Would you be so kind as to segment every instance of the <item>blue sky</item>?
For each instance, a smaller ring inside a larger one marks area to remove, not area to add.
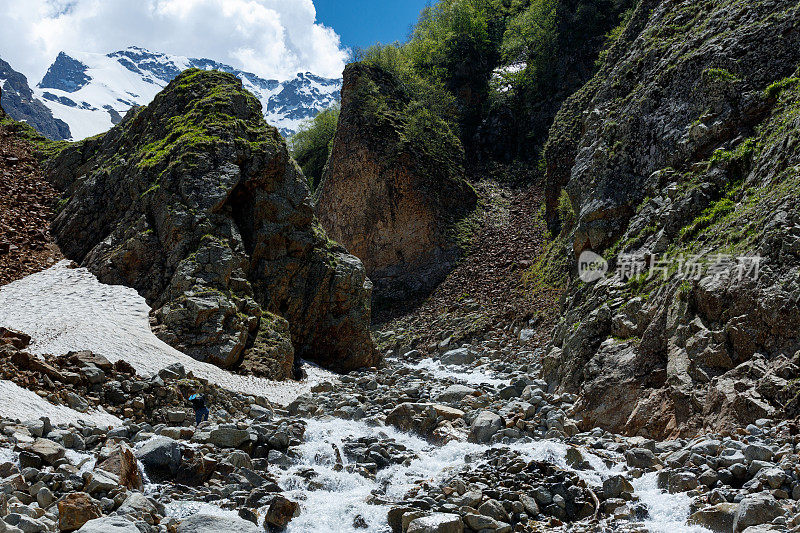
[[[333,28],[341,37],[343,45],[350,48],[365,47],[377,42],[388,43],[396,41],[404,41],[408,35],[410,27],[417,21],[420,12],[428,4],[429,0],[314,0],[318,22]]]
[[[381,42],[404,41],[428,0],[191,0],[0,0],[0,19],[4,24],[0,36],[0,57],[28,77],[32,84],[38,82],[60,51],[101,53],[105,54],[135,45],[157,52],[216,60],[269,79],[289,79],[299,72],[310,72],[327,77],[339,77],[349,57],[349,50]]]

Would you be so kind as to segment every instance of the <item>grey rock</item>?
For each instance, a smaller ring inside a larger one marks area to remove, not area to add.
[[[456,514],[440,513],[434,513],[427,516],[417,518],[411,521],[408,526],[407,533],[463,533],[463,524],[460,516]]]
[[[134,452],[136,458],[140,460],[147,470],[168,470],[174,473],[180,464],[181,460],[181,448],[178,442],[170,438],[162,436],[157,436],[149,440],[141,447]]]
[[[613,498],[617,498],[625,494],[629,495],[633,493],[634,489],[630,482],[622,475],[611,475],[603,481],[603,494],[606,499]]]
[[[479,514],[468,514],[464,516],[464,521],[469,528],[476,531],[481,531],[485,530],[493,532],[496,531],[506,525],[498,521],[491,517]]]
[[[250,437],[250,433],[246,430],[239,429],[234,427],[222,427],[212,429],[209,434],[209,441],[214,445],[222,447],[235,448],[248,441]]]
[[[177,533],[229,533],[233,532],[242,533],[263,533],[263,530],[251,522],[237,517],[211,515],[198,513],[182,521],[177,528]]]
[[[469,437],[470,442],[483,443],[487,443],[491,441],[492,436],[505,427],[503,419],[497,414],[490,411],[481,411],[473,421],[470,428]]]
[[[715,533],[728,533],[733,531],[734,521],[738,505],[726,502],[703,508],[693,513],[689,519],[689,523],[699,525],[711,530]]]
[[[776,518],[784,515],[784,510],[780,504],[772,495],[764,493],[759,493],[745,497],[740,503],[734,518],[734,533],[742,533],[747,527],[771,523]]]
[[[492,517],[500,522],[510,522],[510,518],[507,512],[501,503],[496,500],[490,499],[480,505],[477,510],[480,514]]]
[[[474,388],[458,384],[450,385],[450,386],[437,396],[437,401],[448,403],[453,403],[461,401],[467,396],[473,395],[476,392]]]
[[[468,365],[475,361],[475,353],[467,347],[463,347],[452,350],[449,350],[440,356],[440,363],[448,365]]]
[[[754,444],[750,444],[745,448],[743,452],[746,462],[750,463],[754,461],[761,461],[768,462],[772,461],[774,454],[772,450],[766,446]]]
[[[654,466],[658,461],[655,455],[651,450],[644,448],[634,448],[625,452],[625,458],[628,466],[639,468],[648,469]]]
[[[121,517],[113,516],[109,516],[91,520],[85,523],[78,531],[78,533],[140,533],[140,530],[131,522]]]

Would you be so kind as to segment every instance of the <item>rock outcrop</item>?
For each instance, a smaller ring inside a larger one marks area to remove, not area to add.
[[[49,139],[58,140],[69,139],[71,135],[69,127],[66,123],[59,119],[54,118],[51,111],[39,100],[35,97],[24,75],[16,71],[6,62],[0,59],[0,87],[2,93],[0,100],[0,107],[12,118],[18,121],[23,121],[27,123]],[[4,112],[0,110],[0,117]]]
[[[464,178],[464,152],[458,139],[443,123],[441,131],[412,132],[412,97],[393,75],[380,68],[352,63],[345,69],[342,93],[341,113],[329,160],[318,191],[316,212],[325,230],[362,260],[378,296],[396,300],[433,287],[451,270],[460,254],[457,222],[469,213],[476,203],[476,194]]]
[[[248,372],[279,378],[291,375],[294,357],[308,358],[338,371],[376,363],[377,354],[369,334],[371,285],[359,260],[328,238],[314,218],[311,199],[304,179],[277,130],[264,122],[259,103],[232,74],[192,69],[178,76],[146,107],[134,109],[109,133],[71,146],[49,162],[48,178],[62,193],[64,204],[53,224],[54,236],[66,256],[89,268],[102,282],[129,286],[137,290],[153,308],[154,330],[167,342],[198,359],[229,368],[239,365]]]
[[[800,89],[797,70],[800,59],[799,6],[791,0],[742,2],[643,0],[596,77],[566,102],[556,119],[546,151],[548,216],[553,227],[558,226],[558,203],[563,186],[578,220],[564,234],[576,258],[587,249],[605,255],[617,275],[624,265],[628,275],[609,276],[593,284],[574,283],[545,361],[545,374],[554,389],[581,393],[584,427],[604,426],[615,431],[661,437],[708,428],[724,429],[798,409],[797,375],[800,351],[800,281],[800,210],[796,201],[800,148],[797,137]],[[740,257],[761,256],[760,269],[755,273],[753,263]]]

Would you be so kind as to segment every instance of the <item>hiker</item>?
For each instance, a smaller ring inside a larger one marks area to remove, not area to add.
[[[209,416],[209,410],[205,404],[205,397],[200,394],[192,394],[189,398],[195,412],[196,425],[198,426],[203,421],[207,421]]]

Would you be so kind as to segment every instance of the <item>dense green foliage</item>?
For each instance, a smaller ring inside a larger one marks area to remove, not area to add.
[[[502,144],[506,161],[518,158],[535,161],[551,121],[562,100],[591,76],[599,52],[607,41],[614,38],[613,28],[620,26],[624,14],[636,0],[441,0],[423,11],[407,42],[373,46],[356,54],[357,60],[386,69],[402,80],[420,108],[448,123],[459,135],[468,153],[497,149],[483,146],[478,134],[488,118],[503,113],[512,124],[503,124],[500,135],[507,138],[483,144]]]
[[[340,112],[340,107],[336,105],[321,112],[311,119],[302,124],[299,129],[289,140],[290,149],[293,157],[301,167],[304,174],[312,191],[316,189],[321,179],[325,165],[330,154]]]

